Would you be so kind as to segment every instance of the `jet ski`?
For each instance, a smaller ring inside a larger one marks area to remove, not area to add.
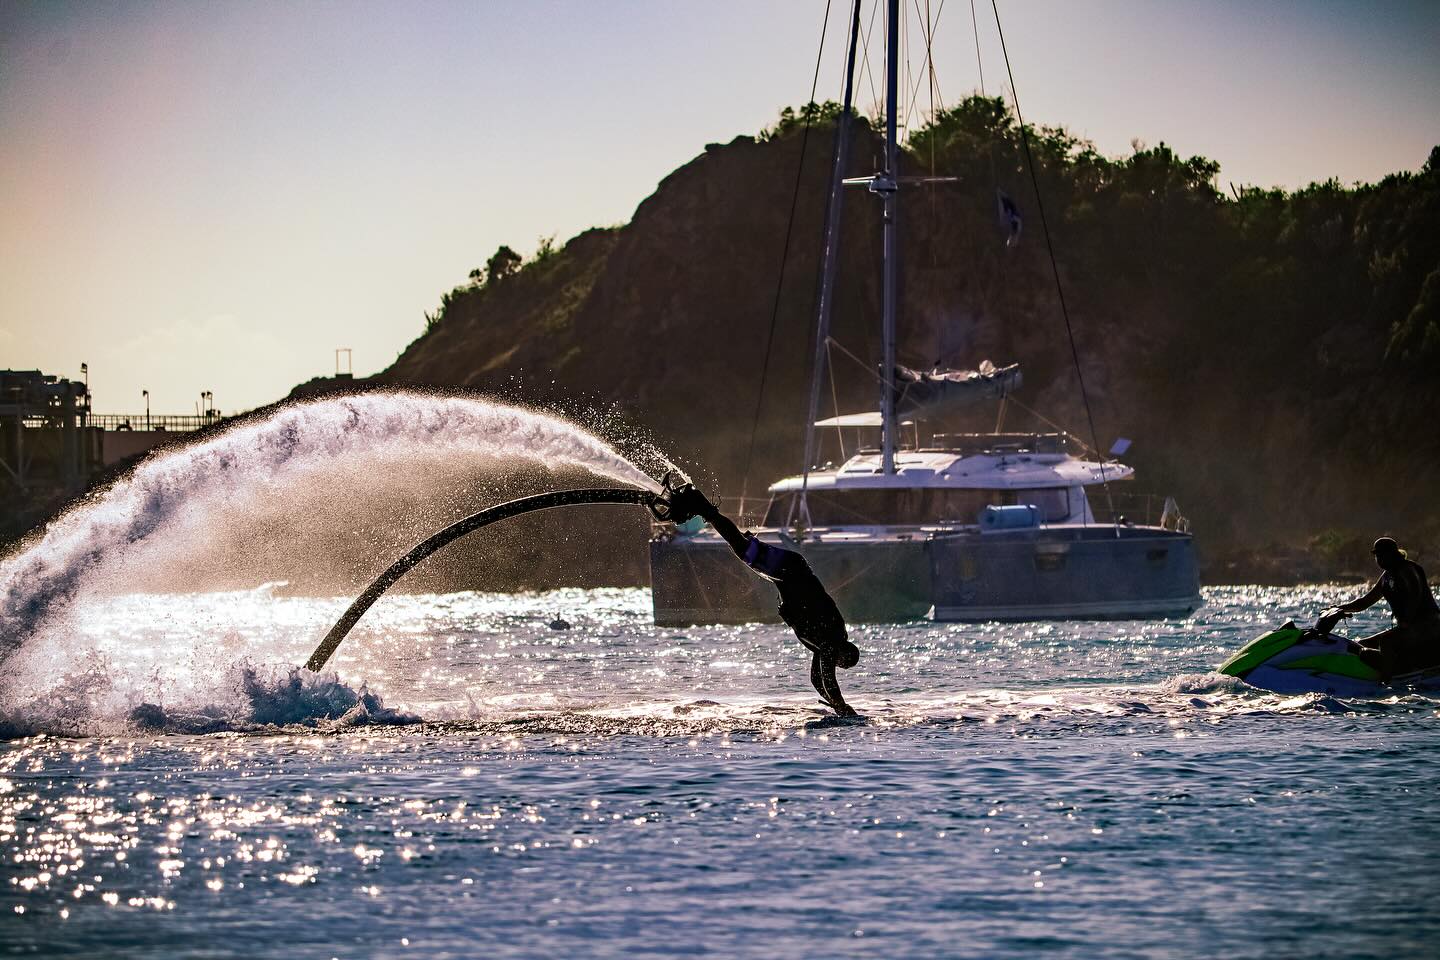
[[[1440,691],[1440,665],[1394,676],[1388,684],[1381,681],[1380,674],[1360,657],[1361,647],[1352,640],[1332,632],[1334,626],[1345,614],[1335,611],[1322,616],[1313,628],[1301,628],[1291,621],[1253,640],[1217,668],[1219,673],[1236,677],[1255,687],[1282,694],[1323,693],[1345,698],[1381,698],[1391,696],[1402,690]]]

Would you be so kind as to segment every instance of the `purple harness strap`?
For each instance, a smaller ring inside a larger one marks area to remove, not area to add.
[[[760,541],[751,534],[747,534],[748,542],[743,558],[747,565],[759,573],[768,577],[778,579],[784,559],[784,551],[770,546]]]

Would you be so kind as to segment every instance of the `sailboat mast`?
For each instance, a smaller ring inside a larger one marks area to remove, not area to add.
[[[898,53],[900,0],[888,0],[887,13],[886,141],[883,177],[877,178],[872,188],[883,196],[882,343],[883,348],[881,409],[882,429],[882,472],[887,475],[894,473],[897,435],[894,406],[894,384],[896,321],[898,293],[898,163],[897,128],[898,102]]]
[[[808,491],[808,477],[816,458],[815,423],[818,415],[821,383],[825,373],[826,345],[828,341],[838,263],[838,243],[843,201],[842,179],[848,166],[853,98],[854,75],[860,28],[861,0],[854,0],[850,22],[842,109],[836,124],[836,135],[827,203],[823,244],[819,304],[806,429],[801,494],[797,501],[793,502],[785,525],[791,525],[798,503],[803,502]]]

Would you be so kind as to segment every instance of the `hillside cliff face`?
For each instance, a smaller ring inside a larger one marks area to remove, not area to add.
[[[1181,159],[1162,146],[1112,161],[1058,129],[1031,130],[1040,195],[1031,188],[1016,124],[998,101],[972,98],[911,138],[909,172],[957,176],[959,182],[909,189],[901,227],[904,253],[900,361],[921,367],[1019,361],[1026,385],[1006,414],[1007,429],[1045,429],[1051,420],[1091,439],[1040,222],[1043,201],[1101,447],[1129,436],[1140,488],[1174,494],[1192,520],[1212,579],[1226,577],[1217,557],[1268,543],[1307,545],[1364,568],[1356,544],[1382,532],[1440,551],[1440,152],[1420,172],[1353,189],[1323,183],[1292,194],[1245,189],[1223,197],[1214,186],[1218,167],[1200,158]],[[643,430],[702,481],[730,496],[739,494],[758,403],[750,495],[800,466],[824,205],[834,126],[825,118],[811,130],[782,287],[778,281],[803,132],[793,121],[764,136],[713,146],[665,179],[624,226],[589,231],[513,271],[450,291],[429,329],[375,382],[475,389],[547,407],[602,409]],[[834,338],[864,365],[832,351],[835,387],[825,380],[821,415],[875,408],[879,303],[879,202],[857,189],[846,195]],[[996,215],[997,190],[1015,198],[1025,222],[1019,242],[1009,247]],[[851,175],[874,171],[880,145],[862,121],[855,131]],[[997,412],[990,407],[935,429],[991,429]],[[775,335],[761,392],[773,311]]]
[[[665,179],[624,227],[586,232],[556,251],[501,280],[451,291],[438,322],[377,379],[386,383],[465,386],[532,403],[615,408],[627,419],[647,429],[667,452],[728,492],[738,493],[757,400],[762,401],[752,490],[762,490],[780,471],[793,472],[799,466],[823,214],[832,132],[823,128],[811,134],[764,394],[759,391],[801,141],[799,134],[764,143],[746,137],[712,148]],[[836,337],[864,356],[879,340],[870,320],[878,300],[878,272],[873,265],[879,220],[865,197],[853,197],[847,213],[847,239],[834,324]],[[869,389],[841,381],[859,403],[875,403]],[[857,153],[869,148],[868,130],[857,132]]]

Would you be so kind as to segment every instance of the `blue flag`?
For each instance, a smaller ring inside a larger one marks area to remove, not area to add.
[[[1018,243],[1021,233],[1023,224],[1018,207],[1010,197],[1002,190],[997,190],[998,215],[1000,226],[1006,233],[1006,248],[1011,247]]]

